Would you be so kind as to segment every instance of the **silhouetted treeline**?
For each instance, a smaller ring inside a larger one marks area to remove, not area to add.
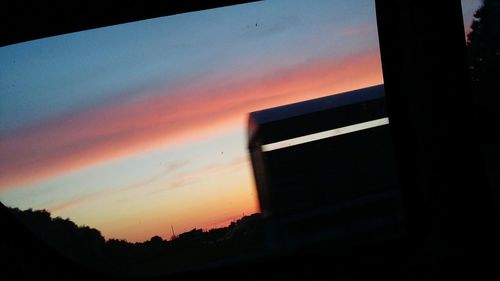
[[[471,26],[471,31],[467,36],[467,45],[468,49],[470,70],[474,95],[481,111],[491,112],[500,110],[500,84],[498,80],[500,72],[500,0],[484,0],[482,6],[475,12],[473,22]]]
[[[30,209],[23,211],[16,208],[9,208],[16,217],[41,240],[65,256],[73,260],[77,260],[85,265],[101,269],[103,266],[105,242],[104,238],[98,230],[86,226],[80,227],[68,219],[63,219],[59,217],[52,219],[50,213],[44,210],[35,210]]]
[[[244,217],[226,227],[204,231],[200,229],[194,229],[168,241],[158,236],[153,236],[150,240],[139,243],[132,243],[124,240],[112,239],[106,241],[99,230],[85,226],[78,226],[68,219],[52,218],[49,212],[42,210],[20,210],[16,208],[8,208],[16,217],[42,241],[59,252],[66,257],[96,271],[122,275],[151,275],[202,268],[217,264],[222,264],[259,254],[263,251],[263,236],[262,221],[259,213]]]
[[[477,113],[477,125],[480,133],[478,137],[481,141],[482,145],[483,157],[488,177],[488,182],[492,196],[496,206],[496,210],[500,215],[500,179],[500,163],[498,160],[500,153],[500,137],[498,133],[498,125],[500,121],[500,7],[500,0],[484,0],[482,6],[475,12],[473,22],[470,28],[471,30],[467,37],[467,47],[469,58],[469,67],[471,78],[473,95]]]

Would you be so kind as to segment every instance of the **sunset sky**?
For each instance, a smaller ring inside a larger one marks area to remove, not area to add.
[[[47,38],[0,48],[0,199],[6,206],[49,210],[54,216],[67,217],[80,225],[87,225],[99,229],[105,237],[141,241],[156,235],[171,237],[171,225],[179,233],[196,228],[208,229],[225,225],[243,215],[259,212],[253,176],[246,147],[246,123],[248,112],[383,83],[379,53],[374,4],[372,0],[351,1],[267,1],[183,14]],[[480,1],[464,1],[465,22],[469,20]]]

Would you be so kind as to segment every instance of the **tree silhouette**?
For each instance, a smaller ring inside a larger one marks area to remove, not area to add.
[[[473,88],[477,102],[481,110],[492,111],[496,111],[500,109],[500,85],[498,77],[500,70],[500,0],[483,0],[483,6],[475,12],[473,22],[471,26],[471,31],[467,36],[467,41],[470,63],[470,70]]]
[[[132,243],[125,240],[113,239],[105,240],[99,230],[85,226],[79,226],[70,220],[57,217],[53,219],[47,210],[20,210],[16,208],[7,208],[11,213],[39,239],[66,257],[93,270],[123,276],[133,276],[152,275],[189,269],[194,266],[202,266],[208,263],[227,259],[241,254],[256,253],[262,250],[263,233],[260,214],[254,214],[243,218],[231,224],[231,226],[205,231],[196,228],[188,232],[180,234],[174,240],[168,241],[157,235],[153,236],[148,241]],[[14,253],[18,245],[10,243],[7,253]],[[28,268],[34,266],[31,264],[25,264]]]
[[[80,263],[93,268],[102,268],[103,258],[103,248],[105,243],[105,239],[98,230],[87,226],[79,227],[69,219],[63,219],[59,217],[55,218],[51,218],[50,213],[45,210],[38,210],[34,211],[31,209],[24,211],[14,208],[10,208],[12,214],[24,224],[29,229],[44,242],[65,256]]]

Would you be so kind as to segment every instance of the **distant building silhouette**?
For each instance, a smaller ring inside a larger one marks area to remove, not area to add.
[[[282,249],[291,249],[326,241],[342,241],[341,245],[349,245],[379,239],[389,239],[400,236],[402,229],[402,214],[399,190],[394,161],[392,144],[385,104],[383,84],[358,90],[264,110],[253,112],[249,115],[248,136],[249,150],[256,182],[261,211],[268,224],[267,232],[270,245]]]
[[[177,239],[182,240],[192,240],[190,241],[196,240],[200,240],[204,237],[203,236],[204,233],[202,229],[197,229],[195,228],[190,231],[179,234]]]

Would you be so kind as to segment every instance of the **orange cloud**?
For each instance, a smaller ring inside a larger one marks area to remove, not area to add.
[[[204,82],[193,81],[188,85],[173,89],[165,89],[165,93],[122,101],[109,105],[103,105],[73,113],[4,135],[0,140],[0,189],[5,189],[55,176],[90,165],[158,147],[195,141],[229,128],[244,126],[247,113],[252,111],[382,83],[382,76],[378,51],[341,58],[315,58],[296,66],[283,69],[249,69],[227,74],[224,80]]]

